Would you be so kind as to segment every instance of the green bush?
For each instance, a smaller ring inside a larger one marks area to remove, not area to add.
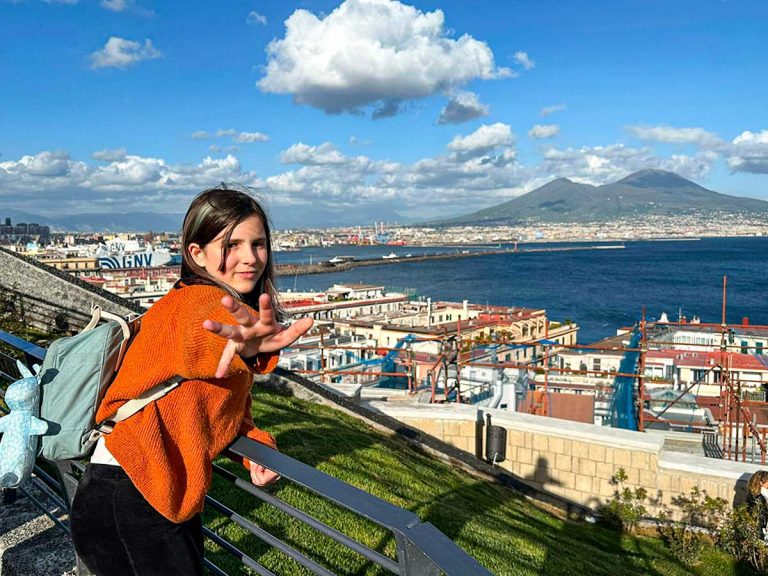
[[[727,502],[721,498],[712,498],[704,491],[695,486],[688,495],[682,495],[672,499],[672,504],[680,510],[681,516],[679,521],[672,520],[673,513],[669,507],[665,506],[659,514],[658,527],[659,533],[677,558],[689,565],[697,565],[701,560],[702,554],[707,546],[711,546],[713,539],[710,532],[721,524],[727,508]]]
[[[739,559],[748,563],[760,573],[765,574],[768,569],[768,545],[765,540],[764,530],[765,526],[764,514],[759,505],[750,506],[742,504],[735,507],[725,518],[716,533],[716,542],[719,548]]]
[[[632,533],[640,520],[644,517],[647,511],[644,503],[648,497],[647,490],[641,487],[632,489],[624,485],[628,477],[624,469],[620,467],[610,481],[617,487],[611,500],[605,505],[600,508],[601,523],[611,528]]]

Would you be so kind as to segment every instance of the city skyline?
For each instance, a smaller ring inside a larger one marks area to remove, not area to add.
[[[5,76],[0,139],[0,194],[3,208],[60,215],[101,212],[182,213],[196,191],[224,180],[247,184],[264,197],[275,219],[330,225],[341,216],[365,220],[407,221],[454,216],[503,202],[560,176],[599,185],[647,167],[671,170],[719,192],[768,200],[768,124],[764,105],[768,43],[759,32],[768,12],[764,3],[560,3],[552,7],[533,2],[398,2],[391,0],[308,1],[296,3],[240,2],[226,6],[192,2],[179,9],[140,0],[52,1],[0,2],[0,20],[6,42],[0,58]]]

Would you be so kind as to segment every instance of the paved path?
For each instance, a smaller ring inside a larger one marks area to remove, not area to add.
[[[0,505],[0,576],[74,576],[75,556],[69,536],[18,490],[18,496],[14,503]],[[66,512],[55,507],[40,490],[35,488],[30,481],[24,485],[36,498],[49,504],[49,511],[65,524],[67,520]]]

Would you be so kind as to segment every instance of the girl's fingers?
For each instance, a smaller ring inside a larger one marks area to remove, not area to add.
[[[253,326],[257,321],[255,317],[244,307],[231,296],[226,296],[222,298],[222,304],[240,325],[247,327]]]
[[[202,326],[207,330],[222,337],[229,339],[236,338],[240,333],[237,327],[221,323],[211,320],[204,320]]]
[[[261,351],[269,352],[279,350],[292,344],[309,330],[313,324],[313,319],[309,318],[303,318],[298,320],[289,326],[265,341]]]
[[[268,294],[262,294],[259,298],[259,321],[261,324],[270,325],[276,324],[274,317],[274,311],[272,307],[271,299]]]
[[[224,378],[226,375],[229,367],[237,352],[236,344],[232,341],[228,341],[222,353],[215,376],[218,378]]]

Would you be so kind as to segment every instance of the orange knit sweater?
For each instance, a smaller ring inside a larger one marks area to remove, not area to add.
[[[220,303],[224,292],[216,287],[194,285],[172,290],[152,306],[142,319],[141,329],[127,352],[116,379],[108,389],[96,416],[98,422],[108,418],[126,401],[137,397],[149,389],[177,374],[187,380],[165,396],[116,426],[105,440],[107,447],[148,502],[165,517],[174,522],[183,522],[202,510],[205,495],[211,484],[212,460],[239,435],[244,435],[274,448],[275,440],[270,434],[255,427],[250,414],[252,374],[269,372],[277,365],[278,355],[259,355],[253,365],[249,367],[239,356],[233,361],[225,378],[217,379],[214,375],[226,341],[201,327],[205,318],[231,324],[235,321]]]

